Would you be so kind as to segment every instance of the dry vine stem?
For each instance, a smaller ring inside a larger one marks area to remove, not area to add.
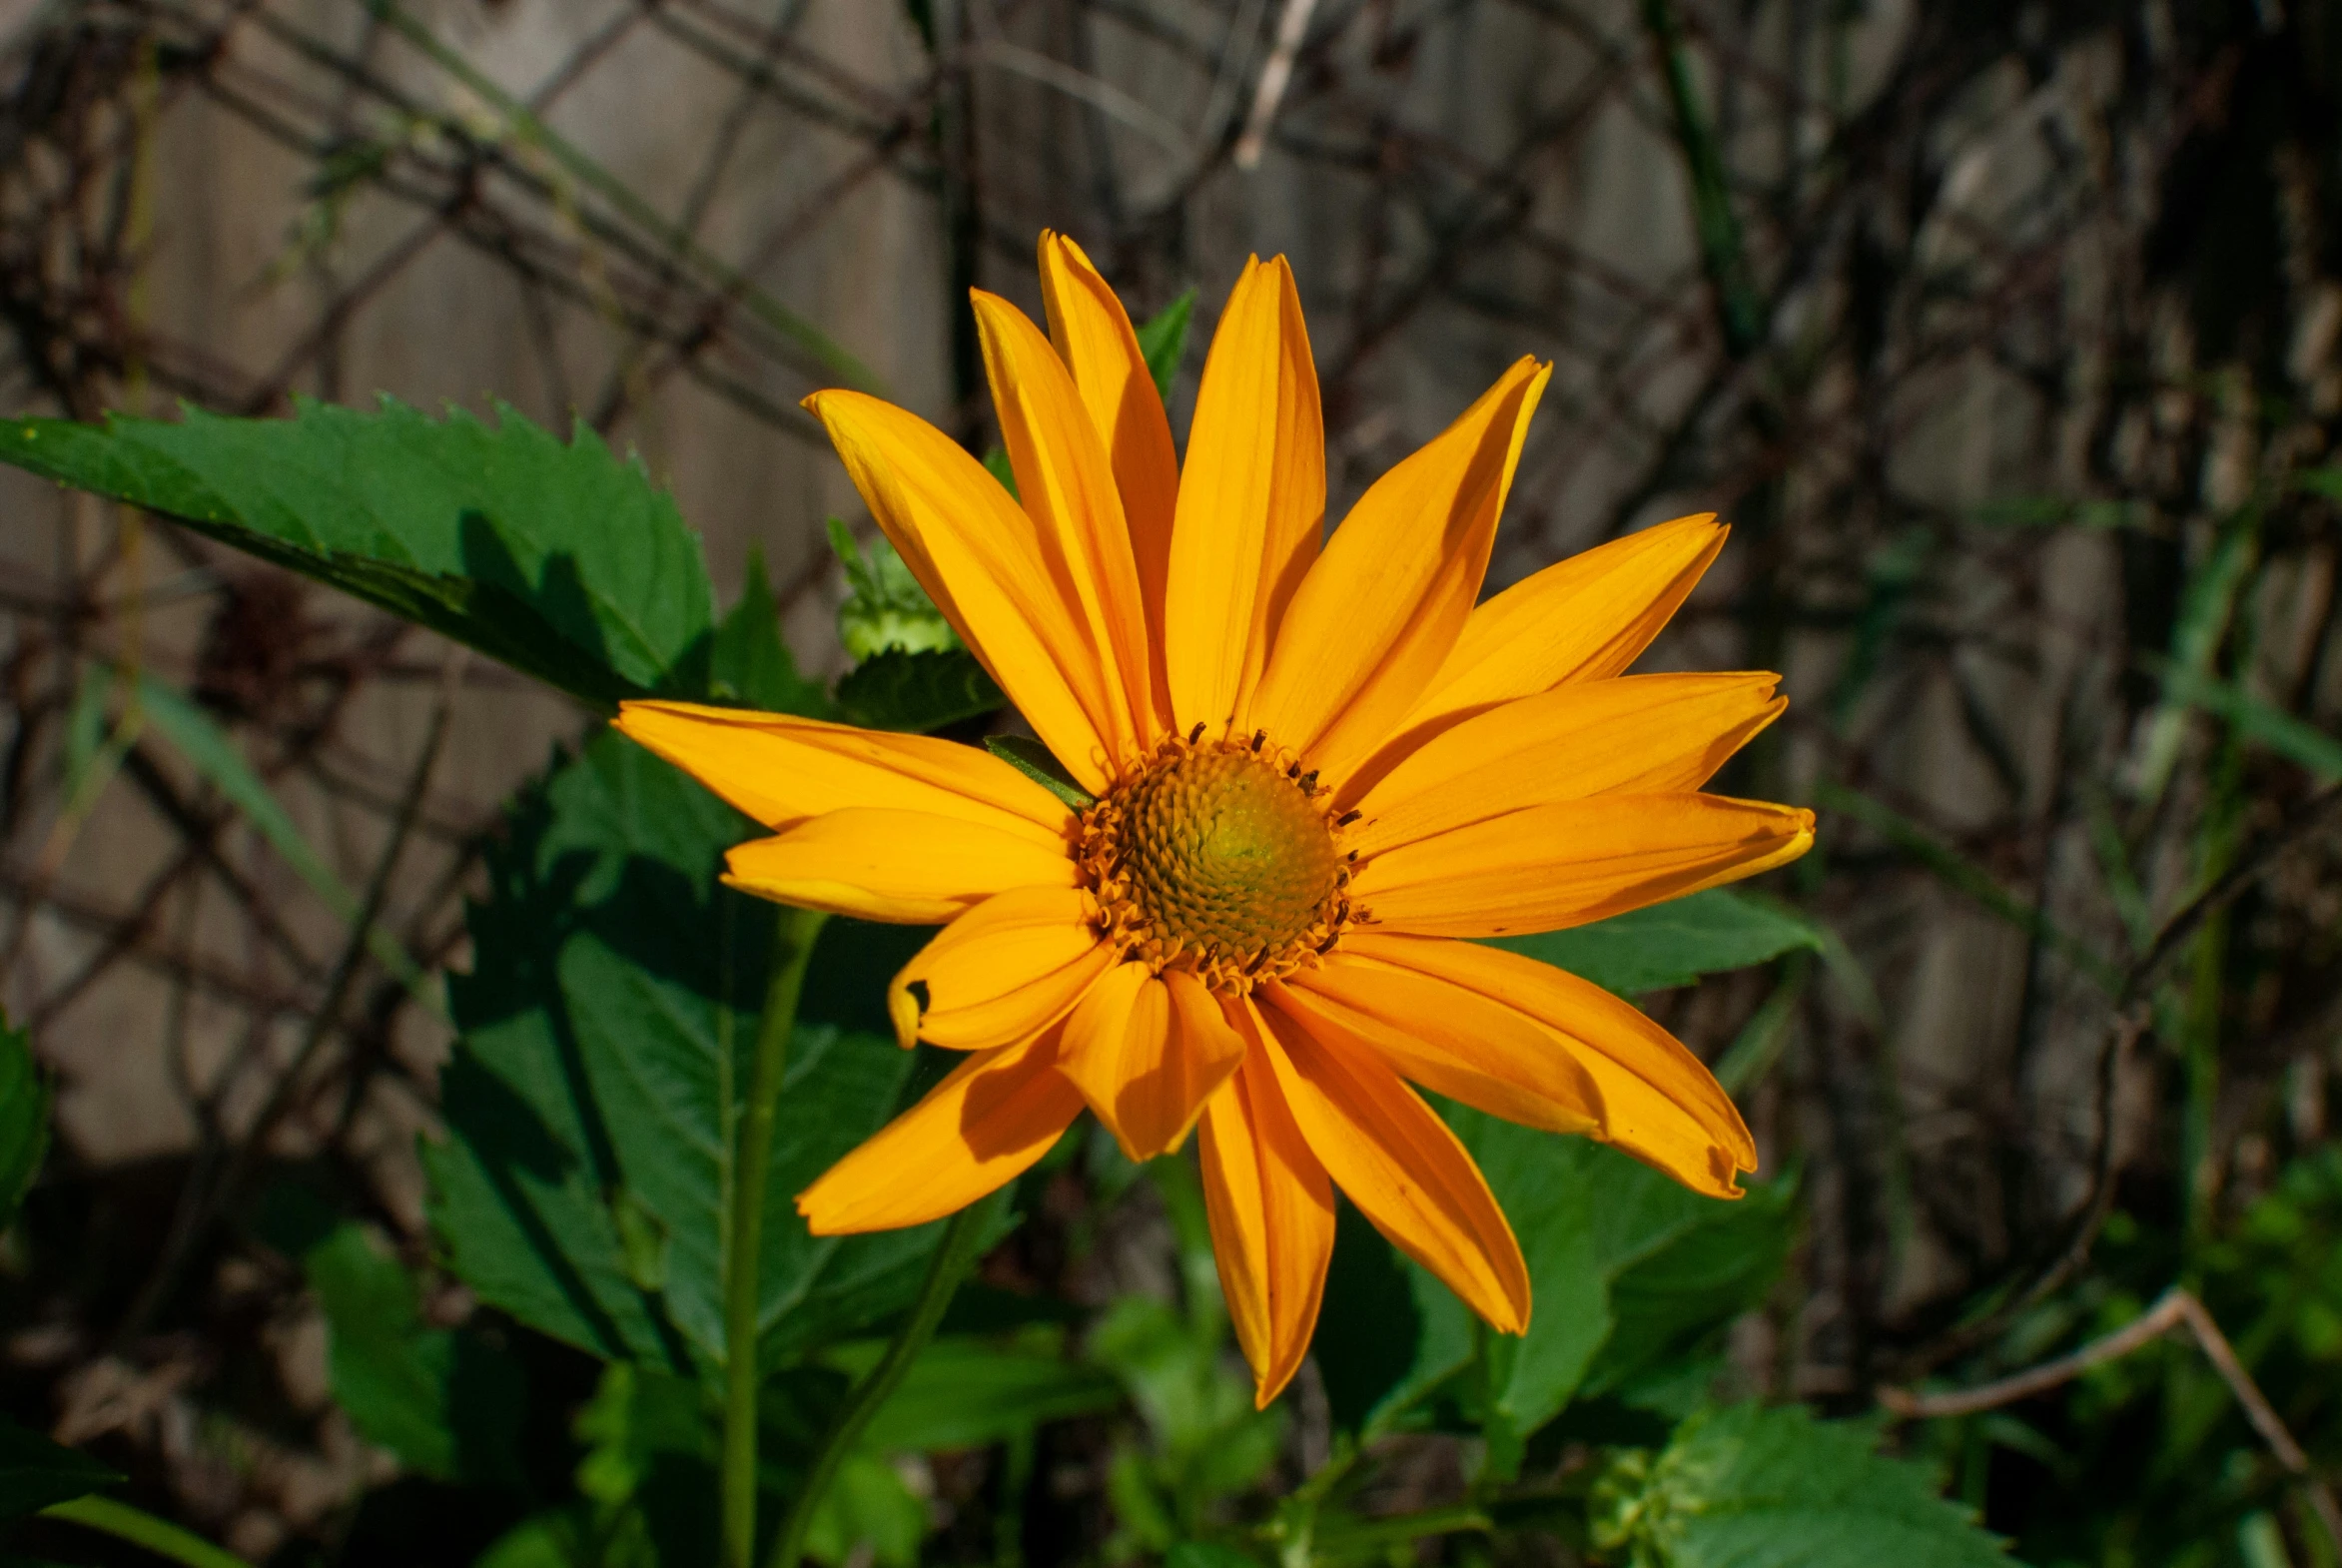
[[[1880,1387],[1878,1401],[1898,1418],[1917,1419],[1955,1417],[2000,1407],[2059,1387],[2094,1366],[2121,1357],[2183,1325],[2243,1407],[2255,1430],[2283,1465],[2300,1479],[2335,1550],[2342,1553],[2342,1507],[2237,1356],[2212,1315],[2192,1293],[2174,1285],[2140,1318],[2065,1355],[2002,1379],[1964,1390],[1923,1396],[1901,1387]]]

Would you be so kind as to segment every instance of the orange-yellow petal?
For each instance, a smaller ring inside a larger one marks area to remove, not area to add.
[[[1249,261],[1220,318],[1203,371],[1175,507],[1162,633],[1175,727],[1202,722],[1217,731],[1230,720],[1261,671],[1286,605],[1319,552],[1325,498],[1324,437],[1315,372],[1290,270],[1280,256],[1266,264]]]
[[[1483,1005],[1501,1008],[1550,1032],[1556,1048],[1568,1052],[1599,1086],[1604,1114],[1597,1136],[1698,1190],[1719,1197],[1738,1196],[1737,1173],[1757,1169],[1757,1147],[1739,1113],[1707,1068],[1673,1036],[1632,1005],[1574,975],[1500,949],[1472,943],[1356,932],[1344,941],[1344,959],[1414,977],[1416,995],[1404,1005],[1413,1016],[1470,1017]]]
[[[1323,1039],[1336,1034],[1382,1055],[1401,1076],[1422,1087],[1506,1120],[1556,1133],[1581,1134],[1601,1128],[1606,1116],[1597,1081],[1544,1029],[1514,1011],[1479,996],[1436,986],[1410,971],[1355,956],[1345,946],[1317,968],[1297,971],[1274,991],[1274,1005]]]
[[[1418,700],[1405,728],[1545,690],[1564,682],[1620,674],[1667,623],[1722,548],[1728,529],[1706,513],[1652,526],[1576,555],[1533,574],[1475,608],[1437,676]]]
[[[1058,759],[1093,793],[1103,789],[1110,774],[1107,744],[1123,708],[1120,696],[1109,691],[1101,655],[1077,606],[1068,603],[1051,572],[1032,521],[994,477],[943,432],[906,411],[859,392],[830,389],[806,398],[806,405],[823,423],[871,513],[931,597]]]
[[[1123,505],[1105,446],[1063,360],[1027,318],[1009,302],[979,290],[972,299],[997,413],[1018,482],[1019,494],[1066,609],[1085,630],[1113,709],[1102,717],[1111,754],[1120,761],[1155,743],[1168,723],[1156,711],[1148,623]]]
[[[737,809],[777,831],[833,810],[857,807],[910,810],[951,817],[1047,844],[1065,844],[1074,825],[1073,813],[1056,797],[1000,758],[971,746],[924,736],[877,732],[789,715],[666,701],[622,702],[615,728],[688,773]]]
[[[933,924],[949,921],[1004,890],[1031,887],[1073,890],[1080,884],[1077,870],[1063,846],[1051,849],[1020,833],[936,813],[886,808],[853,808],[806,819],[778,836],[750,841],[729,851],[725,882],[747,893],[786,903],[888,923]]]
[[[1695,793],[1599,796],[1529,808],[1401,844],[1363,861],[1352,885],[1355,897],[1385,930],[1422,935],[1482,937],[1563,929],[1760,873],[1803,855],[1812,843],[1814,815],[1808,810]]]
[[[1205,1106],[1200,1125],[1199,1161],[1216,1265],[1238,1345],[1256,1374],[1256,1406],[1265,1408],[1297,1371],[1313,1334],[1334,1239],[1335,1215],[1331,1183],[1294,1124],[1269,1065],[1255,1052]]]
[[[1524,808],[1601,794],[1675,793],[1699,789],[1738,748],[1785,710],[1786,700],[1773,695],[1778,677],[1764,673],[1638,675],[1573,683],[1491,708],[1436,736],[1403,760],[1352,802],[1364,816],[1348,841],[1363,854]]]
[[[901,1043],[907,1048],[917,1039],[948,1049],[989,1050],[1029,1037],[1065,1016],[1110,967],[1114,954],[1097,936],[1097,904],[1080,888],[1024,887],[998,894],[953,921],[897,973],[888,990],[888,1009]]]
[[[1486,565],[1499,512],[1550,368],[1523,358],[1441,434],[1377,480],[1350,511],[1298,589],[1277,631],[1268,663],[1250,703],[1238,707],[1236,729],[1264,728],[1335,782],[1388,738],[1447,657],[1471,611]]]
[[[1184,1140],[1205,1103],[1243,1059],[1245,1046],[1205,987],[1190,974],[1173,970],[1156,977],[1141,963],[1125,963],[1114,968],[1087,994],[1066,1021],[1063,1070],[1133,1161],[1143,1161],[1175,1150]]]
[[[1066,236],[1044,231],[1039,245],[1041,282],[1051,340],[1069,370],[1109,455],[1124,510],[1154,648],[1154,680],[1169,715],[1160,639],[1179,469],[1163,401],[1132,325],[1120,301],[1078,245]]]
[[[1531,1310],[1531,1282],[1516,1240],[1478,1169],[1453,1133],[1377,1056],[1335,1036],[1322,1039],[1271,1003],[1254,1009],[1267,1030],[1258,1042],[1303,1138],[1334,1182],[1390,1241],[1439,1278],[1499,1332],[1524,1332]]]
[[[916,1105],[838,1163],[795,1199],[813,1234],[831,1235],[906,1227],[950,1214],[1014,1179],[1047,1153],[1081,1109],[1081,1099],[1056,1069],[1057,1037],[1054,1030],[1035,1041],[973,1055]]]

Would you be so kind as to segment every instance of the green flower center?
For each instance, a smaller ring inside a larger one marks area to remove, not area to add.
[[[1250,744],[1172,742],[1085,814],[1081,857],[1113,932],[1131,955],[1156,967],[1187,967],[1217,989],[1239,991],[1288,971],[1325,948],[1348,917],[1346,861],[1310,777]]]

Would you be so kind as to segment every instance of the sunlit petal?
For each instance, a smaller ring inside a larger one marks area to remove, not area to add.
[[[1057,1037],[1053,1030],[1039,1040],[973,1055],[914,1107],[840,1161],[795,1199],[813,1234],[832,1235],[914,1226],[952,1213],[1014,1179],[1045,1156],[1081,1109],[1081,1098],[1056,1069]]]
[[[1151,638],[1153,675],[1164,715],[1169,713],[1161,637],[1178,473],[1171,433],[1162,400],[1132,325],[1120,301],[1074,240],[1045,230],[1040,243],[1041,282],[1052,342],[1067,366],[1109,455],[1127,521]]]
[[[1500,1332],[1524,1332],[1531,1309],[1530,1279],[1513,1233],[1468,1153],[1454,1135],[1378,1056],[1338,1037],[1320,1038],[1271,1003],[1254,1010],[1269,1032],[1258,1043],[1303,1139],[1336,1184],[1391,1242],[1443,1281]]]
[[[1143,964],[1125,963],[1108,972],[1075,1009],[1066,1025],[1063,1069],[1132,1160],[1140,1162],[1174,1150],[1182,1143],[1205,1103],[1242,1061],[1245,1046],[1204,987],[1191,975],[1175,971],[1155,977]]]
[[[1300,971],[1274,990],[1274,1005],[1324,1039],[1333,1031],[1382,1055],[1401,1076],[1424,1088],[1506,1120],[1559,1133],[1587,1133],[1605,1124],[1604,1101],[1595,1079],[1547,1031],[1519,1013],[1474,994],[1427,980],[1415,972],[1361,958],[1346,950],[1333,955],[1318,969]]]
[[[778,831],[830,811],[859,807],[909,810],[956,818],[1043,844],[1065,844],[1074,816],[1055,796],[996,756],[971,746],[924,736],[885,733],[788,715],[665,701],[623,702],[614,727],[688,773],[743,813]]]
[[[1659,524],[1560,561],[1498,593],[1474,609],[1439,671],[1399,727],[1384,760],[1407,751],[1458,719],[1505,700],[1541,692],[1567,681],[1605,678],[1623,672],[1668,622],[1723,547],[1728,529],[1706,513]]]
[[[1199,1161],[1214,1254],[1235,1337],[1255,1373],[1257,1406],[1265,1408],[1301,1366],[1317,1319],[1334,1239],[1335,1215],[1331,1182],[1294,1124],[1270,1066],[1255,1052],[1206,1104],[1200,1124]]]
[[[928,593],[1050,749],[1088,790],[1102,789],[1111,773],[1108,744],[1125,711],[1122,697],[1108,686],[1103,652],[1049,570],[1034,523],[987,470],[943,432],[909,412],[859,392],[831,389],[811,395],[806,405],[821,419],[871,513]]]
[[[1290,270],[1280,257],[1265,264],[1250,262],[1227,302],[1205,363],[1176,503],[1166,591],[1165,654],[1175,728],[1202,723],[1215,730],[1228,723],[1258,677],[1287,604],[1318,553],[1325,505],[1324,440],[1316,378]]]
[[[1421,986],[1409,1006],[1415,1017],[1482,1017],[1476,1002],[1491,1004],[1542,1027],[1599,1087],[1603,1115],[1599,1136],[1694,1188],[1721,1197],[1738,1196],[1737,1173],[1757,1169],[1757,1148],[1743,1119],[1707,1068],[1668,1032],[1632,1005],[1576,976],[1512,953],[1474,943],[1362,933],[1346,944],[1345,961],[1413,975]]]
[[[1812,811],[1695,793],[1659,795],[1606,795],[1524,809],[1401,844],[1363,860],[1352,886],[1380,928],[1411,934],[1482,937],[1563,929],[1761,873],[1802,855],[1812,842]]]
[[[1404,759],[1354,802],[1364,818],[1349,842],[1364,854],[1529,807],[1603,794],[1680,793],[1699,789],[1737,750],[1785,709],[1772,674],[1746,673],[1637,676],[1569,683],[1545,693],[1502,703],[1456,725]]]
[[[1237,708],[1237,730],[1260,727],[1306,758],[1331,784],[1387,739],[1449,654],[1479,592],[1498,517],[1529,422],[1551,370],[1524,358],[1447,429],[1373,484],[1343,521],[1301,584],[1275,633],[1269,662],[1252,699]]]
[[[1042,887],[1072,891],[1079,886],[1078,871],[1064,850],[1045,847],[1026,834],[923,811],[855,808],[808,818],[780,835],[739,845],[728,854],[726,882],[744,892],[782,902],[890,923],[933,924],[951,920],[986,899],[1011,888]]]
[[[1111,756],[1126,760],[1153,743],[1168,723],[1157,713],[1149,649],[1149,628],[1123,505],[1105,445],[1063,360],[1026,317],[1004,299],[976,290],[973,302],[996,408],[1024,507],[1065,609],[1085,630],[1088,645],[1096,650],[1106,698],[1114,707],[1104,716]]]
[[[1108,970],[1114,956],[1097,936],[1097,906],[1088,893],[1077,888],[1026,887],[996,895],[953,921],[899,972],[888,989],[888,1008],[903,1046],[919,1040],[950,1049],[986,1050],[1026,1038],[1063,1017]]]

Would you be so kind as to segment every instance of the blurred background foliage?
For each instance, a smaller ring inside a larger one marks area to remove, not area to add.
[[[1610,1152],[1454,1115],[1521,1232],[1540,1302],[1530,1337],[1499,1342],[1346,1214],[1318,1343],[1290,1395],[1255,1413],[1228,1342],[1190,1171],[1076,1136],[1016,1189],[940,1332],[840,1463],[803,1540],[825,1564],[1372,1561],[1863,1564],[2036,1564],[2336,1565],[2321,1489],[2342,1454],[2342,1177],[2332,1128],[2341,998],[2342,14],[2329,0],[8,0],[0,5],[0,639],[12,720],[0,757],[0,1505],[14,1549],[57,1561],[140,1561],[117,1498],[272,1564],[713,1562],[733,1087],[763,1010],[774,915],[711,882],[739,819],[593,721],[646,687],[981,738],[1000,698],[916,602],[794,400],[818,385],[875,386],[991,448],[966,287],[1033,299],[1033,235],[1073,232],[1143,318],[1182,429],[1205,333],[1247,251],[1292,255],[1325,388],[1334,511],[1522,352],[1557,361],[1493,567],[1497,582],[1656,518],[1714,508],[1736,524],[1727,556],[1644,667],[1778,667],[1795,706],[1727,785],[1820,808],[1822,848],[1767,884],[1541,940],[1533,952],[1634,996],[1718,1067],[1760,1135],[1767,1179],[1731,1208],[1695,1201]],[[876,1001],[906,936],[838,923],[822,938],[791,1045],[753,1318],[766,1504],[776,1520],[921,1278],[929,1235],[813,1243],[785,1199],[936,1071],[887,1045]]]

